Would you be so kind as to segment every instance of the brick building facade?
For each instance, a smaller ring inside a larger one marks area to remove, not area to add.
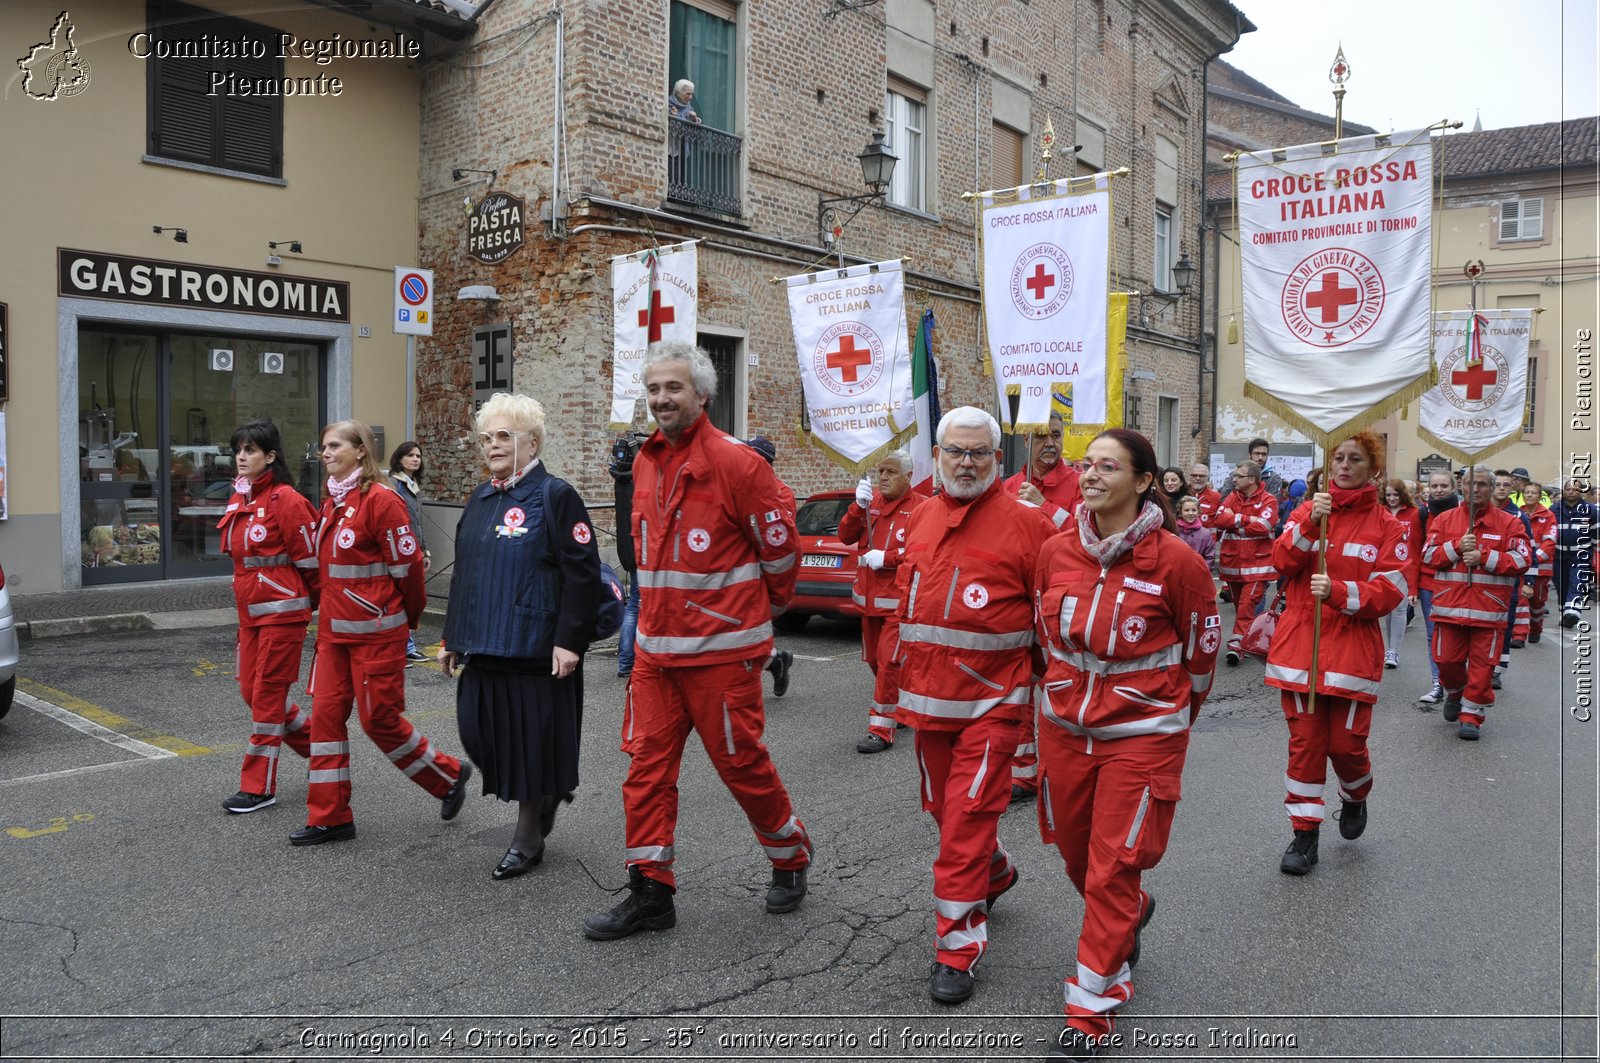
[[[785,294],[771,279],[827,264],[907,256],[907,323],[932,307],[942,404],[994,406],[994,383],[983,375],[974,210],[961,193],[1010,185],[1034,173],[1038,133],[1052,120],[1058,145],[1051,177],[1128,166],[1133,175],[1114,184],[1113,288],[1171,292],[1170,265],[1197,248],[1203,201],[1205,67],[1252,27],[1226,0],[1009,0],[895,0],[853,8],[763,0],[621,0],[568,3],[558,15],[531,0],[499,0],[482,12],[472,41],[432,63],[423,87],[420,262],[436,270],[437,328],[417,346],[417,438],[431,441],[429,494],[459,499],[480,476],[475,449],[439,445],[469,434],[475,382],[484,385],[483,332],[508,328],[511,353],[507,384],[540,399],[549,411],[549,463],[591,499],[605,499],[612,337],[609,258],[660,243],[699,239],[699,331],[718,362],[727,399],[714,408],[718,426],[745,437],[760,432],[779,441],[778,472],[800,495],[843,484],[844,474],[795,440],[801,400]],[[1180,462],[1205,451],[1199,396],[1201,321],[1197,300],[1152,295],[1131,308],[1126,417]],[[888,204],[866,207],[830,246],[819,229],[819,198],[862,193],[858,154],[874,130],[885,130],[900,162]],[[526,200],[524,246],[492,267],[468,257],[466,208],[491,188]],[[702,126],[668,120],[668,88],[686,74],[695,80]],[[493,285],[499,302],[454,298],[467,285]]]

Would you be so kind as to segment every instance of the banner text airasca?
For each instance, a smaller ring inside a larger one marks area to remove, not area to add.
[[[1382,162],[1360,167],[1335,169],[1331,175],[1321,172],[1257,179],[1250,184],[1250,195],[1256,200],[1279,199],[1280,221],[1294,221],[1345,213],[1385,209],[1384,193],[1380,187],[1367,191],[1350,192],[1345,189],[1414,180],[1419,177],[1415,160]]]

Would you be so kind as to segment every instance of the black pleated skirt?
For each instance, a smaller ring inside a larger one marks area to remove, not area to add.
[[[458,727],[463,746],[481,775],[483,793],[509,801],[528,801],[576,790],[579,782],[578,770],[582,716],[582,665],[570,676],[561,680],[549,674],[527,674],[467,666],[461,672],[457,687]]]

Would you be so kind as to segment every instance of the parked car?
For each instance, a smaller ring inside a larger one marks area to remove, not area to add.
[[[0,567],[0,718],[4,717],[11,709],[14,697],[16,680],[15,675],[19,659],[19,646],[14,614],[9,591],[6,586],[4,570]]]
[[[816,493],[799,506],[796,516],[796,528],[801,550],[799,574],[794,598],[784,613],[774,621],[779,630],[793,632],[801,630],[813,614],[834,618],[858,617],[860,613],[852,598],[852,588],[857,566],[857,550],[839,541],[838,530],[840,520],[853,499],[853,491],[841,490]]]

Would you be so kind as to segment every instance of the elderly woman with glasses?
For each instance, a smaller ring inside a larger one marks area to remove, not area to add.
[[[457,718],[463,745],[482,774],[484,792],[518,804],[518,818],[509,848],[491,874],[497,880],[520,876],[539,864],[558,808],[577,787],[583,692],[581,660],[589,645],[602,592],[600,561],[587,509],[575,489],[543,467],[540,456],[545,435],[545,411],[530,397],[502,393],[493,395],[477,415],[478,437],[490,478],[472,493],[459,521],[455,543],[455,564],[439,659],[447,677],[461,669],[457,689]]]

